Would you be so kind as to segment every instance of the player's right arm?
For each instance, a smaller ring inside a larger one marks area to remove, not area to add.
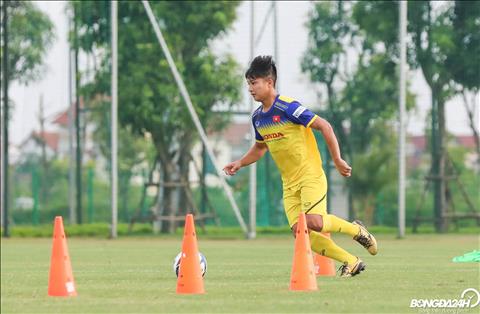
[[[338,171],[342,176],[346,177],[350,177],[352,169],[348,163],[342,159],[338,142],[332,127],[328,121],[322,118],[317,116],[313,122],[311,123],[310,127],[321,131],[336,167]]]
[[[223,170],[227,175],[235,175],[237,171],[241,168],[249,165],[259,160],[265,153],[268,149],[265,143],[256,142],[242,158],[236,161],[231,162],[224,167]]]

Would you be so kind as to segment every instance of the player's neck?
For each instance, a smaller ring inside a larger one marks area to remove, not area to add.
[[[277,92],[274,90],[266,99],[262,101],[262,111],[266,112],[272,107],[277,96]]]

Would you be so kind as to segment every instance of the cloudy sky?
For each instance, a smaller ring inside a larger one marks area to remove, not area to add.
[[[11,143],[16,144],[21,143],[33,129],[38,129],[39,97],[43,95],[46,117],[52,116],[66,108],[68,103],[68,47],[66,39],[67,29],[67,20],[64,10],[66,2],[58,1],[39,1],[35,4],[50,16],[55,25],[56,31],[56,40],[46,59],[47,71],[43,79],[28,86],[20,86],[15,83],[11,84],[10,97],[15,103],[10,129]],[[307,31],[305,27],[308,13],[312,6],[310,2],[296,2],[278,1],[279,30],[279,54],[278,58],[280,93],[296,98],[307,106],[318,107],[316,95],[317,87],[310,83],[307,77],[300,71],[300,60],[306,48],[307,42]],[[250,57],[250,2],[243,2],[238,9],[238,17],[231,30],[213,45],[223,52],[231,52],[242,66],[246,67]],[[411,91],[417,94],[417,108],[410,115],[408,119],[408,131],[412,134],[422,134],[425,126],[425,120],[430,104],[430,92],[421,74],[417,72],[410,72],[409,77],[411,81]],[[467,117],[460,99],[454,99],[447,103],[447,129],[455,134],[470,134]],[[261,41],[255,49],[255,54],[274,54],[273,39],[273,20],[270,16]],[[270,6],[270,2],[255,2],[255,26],[258,34],[259,29]],[[476,124],[479,125],[478,111]],[[244,101],[248,101],[245,91]],[[477,94],[477,103],[479,98]]]

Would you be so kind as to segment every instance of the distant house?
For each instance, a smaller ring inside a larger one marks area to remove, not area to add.
[[[69,118],[68,109],[57,114],[51,119],[51,123],[50,127],[58,132],[60,136],[60,140],[59,147],[61,157],[68,156],[69,154]],[[90,122],[84,131],[82,128],[82,132],[85,131],[81,138],[82,138],[81,147],[82,145],[83,159],[88,160],[95,159],[96,155],[95,148],[95,144],[93,140],[93,133],[94,127]],[[84,106],[82,99],[80,99],[80,107],[82,110]],[[75,119],[75,110],[72,116],[72,119]],[[76,123],[73,120],[72,123]],[[75,138],[75,134],[73,137]]]
[[[473,135],[459,135],[461,136],[456,136],[455,139],[456,145],[461,146],[468,149],[475,149],[475,139]]]
[[[427,170],[430,165],[430,143],[427,143],[428,139],[425,135],[420,135],[416,136],[409,136],[407,139],[406,156],[407,154],[407,166],[410,170],[419,168]],[[477,169],[479,164],[475,162],[478,158],[475,149],[475,139],[473,135],[459,135],[452,137],[448,143],[448,147],[463,147],[469,151],[465,158],[465,165],[471,169]]]
[[[244,155],[249,148],[251,144],[250,140],[251,136],[251,122],[233,122],[227,128],[222,131],[208,134],[211,145],[212,145],[218,162],[222,166],[229,162],[237,159]],[[430,155],[428,139],[425,135],[412,135],[407,138],[406,154],[408,170],[419,169],[428,171],[430,164]],[[475,138],[471,135],[461,135],[453,138],[448,144],[450,147],[455,146],[460,146],[472,151],[466,157],[466,164],[470,167],[475,167]],[[192,154],[197,165],[201,167],[202,163],[202,144],[198,143],[192,150]],[[207,184],[214,185],[219,185],[216,175],[209,175],[207,178]],[[192,164],[190,175],[190,179],[194,182],[198,182],[198,177]]]
[[[244,155],[251,145],[251,135],[252,127],[251,123],[247,122],[239,122],[231,124],[225,129],[220,132],[217,132],[209,135],[217,144],[217,146],[225,147],[229,147],[231,151],[230,154],[230,159],[233,160],[238,159]]]
[[[238,159],[244,155],[251,145],[250,139],[252,134],[250,134],[252,126],[250,122],[231,122],[228,127],[219,132],[212,132],[208,134],[210,144],[212,145],[214,153],[218,163],[222,167],[231,161]],[[202,143],[198,142],[192,149],[192,155],[195,163],[200,169],[202,164]],[[219,186],[219,181],[216,174],[208,174],[206,177],[206,183],[210,186]],[[198,182],[199,177],[193,163],[190,167],[190,180],[193,182]],[[215,172],[213,168],[211,172]]]
[[[424,159],[429,157],[426,156],[427,152],[427,137],[424,135],[420,135],[418,136],[411,136],[407,137],[406,150],[406,161],[408,170],[416,169],[420,168],[422,164],[422,160],[426,160]]]
[[[59,154],[59,145],[60,137],[59,133],[55,132],[40,132],[34,131],[18,146],[18,155],[17,162],[21,163],[33,157],[42,157],[42,146],[45,142],[45,153],[47,159],[57,158]]]
[[[470,169],[480,172],[479,158],[480,158],[476,152],[476,148],[475,139],[473,135],[469,135],[467,136],[461,135],[463,136],[458,136],[455,138],[457,146],[461,146],[468,149],[469,151],[465,157],[465,165]]]
[[[42,151],[42,143],[45,142],[46,146],[46,155],[48,160],[53,159],[68,159],[70,155],[69,126],[69,119],[68,108],[54,115],[50,118],[46,120],[45,130],[42,134],[38,131],[34,131],[18,146],[15,160],[19,163],[23,162],[29,157],[41,157]],[[95,127],[92,123],[88,123],[85,129],[82,129],[83,134],[81,143],[82,149],[82,160],[84,164],[91,160],[95,160],[96,169],[95,173],[106,179],[109,177],[106,171],[106,160],[101,155],[98,148],[93,139],[93,132]],[[83,108],[83,101],[80,101],[80,107]],[[74,139],[73,146],[75,150],[76,143]],[[72,137],[75,139],[75,135]]]
[[[84,133],[81,137],[82,157],[82,161],[84,164],[89,161],[95,161],[95,176],[107,180],[109,176],[107,172],[107,161],[100,151],[98,144],[94,142],[93,134],[96,126],[93,123],[89,122],[81,132]],[[62,152],[61,156],[69,157],[69,123],[70,125],[68,109],[57,114],[52,120],[52,127],[58,130],[60,137],[60,151]],[[74,140],[73,147],[76,148],[75,135],[73,135]],[[80,108],[83,108],[83,102],[81,98],[80,103]],[[73,112],[72,118],[75,119],[75,112]],[[75,121],[71,122],[75,124]],[[81,126],[83,123],[81,120]]]

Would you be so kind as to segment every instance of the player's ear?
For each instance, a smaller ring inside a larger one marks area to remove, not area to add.
[[[270,86],[274,88],[275,86],[274,82],[272,77],[268,76],[270,77],[267,77],[267,81],[269,85]]]

